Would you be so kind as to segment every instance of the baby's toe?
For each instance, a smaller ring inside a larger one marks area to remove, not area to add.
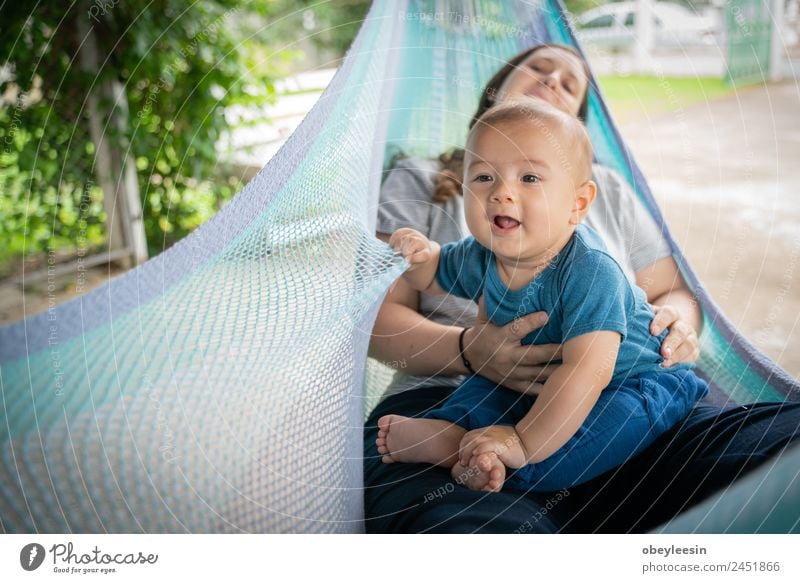
[[[457,484],[464,485],[467,480],[468,476],[468,470],[470,469],[462,465],[460,461],[457,461],[451,469],[451,476]]]
[[[377,424],[379,432],[379,436],[382,432],[385,435],[389,430],[392,421],[393,415],[384,415],[378,419]]]
[[[477,456],[476,464],[479,469],[484,472],[490,472],[494,466],[494,460],[491,454],[484,453]]]

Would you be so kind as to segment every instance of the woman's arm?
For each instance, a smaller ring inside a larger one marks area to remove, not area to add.
[[[376,318],[369,349],[369,355],[388,364],[403,363],[402,373],[410,375],[440,375],[453,376],[468,373],[458,354],[458,340],[462,327],[443,325],[427,319],[417,311],[419,304],[419,294],[401,277],[392,285]]]
[[[439,375],[454,376],[468,373],[458,355],[458,340],[462,327],[443,325],[429,320],[419,312],[419,293],[401,276],[392,285],[378,313],[372,334],[369,350],[370,356],[386,363],[404,363],[403,373],[410,375]],[[377,232],[378,239],[388,243],[391,235]]]
[[[636,283],[645,291],[649,303],[654,307],[656,314],[651,324],[650,332],[654,335],[660,334],[665,328],[669,328],[669,333],[662,344],[661,353],[665,360],[664,366],[670,366],[674,363],[695,361],[699,355],[699,343],[698,336],[703,324],[702,312],[698,302],[686,283],[674,259],[670,256],[663,258],[636,272]]]

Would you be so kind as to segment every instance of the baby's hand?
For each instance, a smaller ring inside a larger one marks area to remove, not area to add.
[[[413,270],[414,268],[431,260],[433,256],[432,246],[430,240],[418,231],[408,228],[402,228],[394,232],[389,240],[389,244],[405,258],[411,266],[408,270]]]
[[[469,467],[473,464],[475,459],[482,454],[493,453],[509,468],[519,468],[527,465],[527,456],[521,438],[514,427],[495,425],[469,431],[462,437],[459,447],[459,459],[462,466]]]

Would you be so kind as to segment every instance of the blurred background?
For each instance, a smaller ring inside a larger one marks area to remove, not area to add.
[[[13,322],[87,291],[169,247],[214,215],[273,155],[309,111],[334,74],[370,6],[365,0],[199,0],[191,4],[176,0],[81,0],[71,3],[52,1],[32,9],[24,3],[0,3],[0,324]],[[622,134],[645,173],[674,234],[713,297],[747,337],[794,376],[800,378],[800,206],[796,185],[800,180],[800,0],[624,1],[573,0],[565,2],[583,47]]]

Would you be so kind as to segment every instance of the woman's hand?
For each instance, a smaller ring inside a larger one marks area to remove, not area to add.
[[[537,395],[542,385],[559,365],[550,363],[561,358],[561,344],[534,345],[521,346],[521,340],[530,333],[542,327],[547,321],[547,314],[543,312],[528,314],[501,327],[491,323],[486,316],[483,298],[481,296],[474,326],[465,332],[464,343],[464,353],[476,372],[494,382],[521,393]]]
[[[665,328],[670,330],[662,343],[660,353],[665,359],[661,366],[666,368],[682,362],[693,362],[697,360],[700,354],[699,341],[696,331],[690,324],[681,318],[677,309],[670,305],[652,306],[655,312],[655,316],[650,324],[650,333],[655,336],[659,335]]]
[[[662,343],[660,353],[664,358],[663,367],[668,367],[681,362],[694,362],[699,356],[699,346],[698,333],[703,324],[703,314],[697,299],[686,283],[673,256],[667,256],[636,272],[636,282],[645,292],[655,315],[650,326],[650,334],[660,335],[666,329],[670,330]]]

